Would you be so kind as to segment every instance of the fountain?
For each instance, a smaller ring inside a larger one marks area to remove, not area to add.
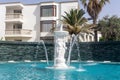
[[[48,67],[46,68],[53,69],[75,69],[75,67],[70,66],[70,58],[73,45],[76,44],[78,52],[78,55],[80,59],[79,48],[77,41],[76,43],[77,39],[77,36],[73,36],[72,41],[70,41],[70,45],[68,57],[66,62],[65,55],[67,47],[66,46],[66,41],[67,43],[66,37],[69,35],[67,31],[63,31],[63,26],[62,24],[59,31],[55,31],[54,34],[54,41],[55,45],[54,52],[54,66],[52,67]],[[81,66],[78,67],[81,68]]]
[[[55,50],[54,48],[54,68],[59,69],[65,69],[69,67],[66,65],[66,61],[64,55],[65,57],[65,52],[67,48],[65,44],[66,40],[65,39],[67,35],[68,37],[68,32],[67,31],[63,31],[63,27],[61,24],[60,31],[55,31],[54,34]]]

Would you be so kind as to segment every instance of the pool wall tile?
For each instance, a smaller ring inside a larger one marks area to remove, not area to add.
[[[17,61],[30,60],[36,61],[37,60],[45,60],[45,53],[44,48],[42,43],[34,42],[20,42],[4,41],[0,41],[0,61],[4,61],[13,60]],[[83,61],[89,60],[100,61],[107,61],[120,62],[120,41],[116,41],[114,42],[81,42],[79,43],[79,47],[81,59]],[[48,55],[49,60],[53,60],[54,56],[54,43],[50,43],[46,42],[45,44],[47,49]],[[74,60],[78,60],[78,53],[77,48],[74,44],[73,50],[72,48],[72,52],[71,59]],[[68,54],[67,56],[69,48],[68,49],[66,52],[66,53],[65,57],[67,58]],[[69,46],[68,43],[67,46]]]

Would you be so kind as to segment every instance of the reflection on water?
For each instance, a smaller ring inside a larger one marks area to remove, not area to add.
[[[57,80],[67,80],[66,76],[67,78],[66,73],[65,71],[54,71],[54,79]]]

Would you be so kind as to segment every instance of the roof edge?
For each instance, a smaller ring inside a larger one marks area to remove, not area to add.
[[[21,2],[3,2],[5,3],[0,3],[1,4],[12,4],[17,3],[24,4]]]
[[[0,4],[10,4],[19,3],[25,5],[37,5],[43,3],[54,3],[52,2],[57,3],[66,3],[73,2],[77,2],[77,0],[72,0],[68,1],[46,1],[42,2],[30,3],[26,4],[28,3],[18,2],[2,2],[4,3],[0,2]]]

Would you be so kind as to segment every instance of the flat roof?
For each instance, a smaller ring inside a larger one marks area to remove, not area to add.
[[[19,2],[25,4],[35,4],[47,2],[76,2],[78,0],[0,0],[0,3],[14,3]]]

